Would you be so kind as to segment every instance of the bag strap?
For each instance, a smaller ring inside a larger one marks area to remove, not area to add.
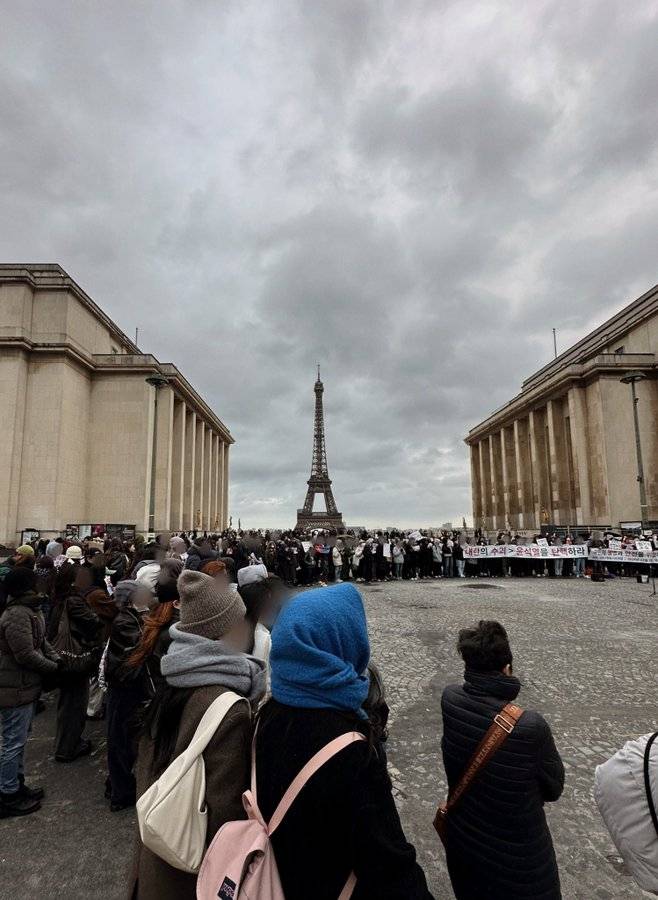
[[[478,745],[473,755],[455,788],[449,795],[447,802],[443,808],[444,814],[450,811],[458,802],[467,790],[480,771],[488,762],[512,732],[525,710],[513,704],[508,704],[495,716],[492,724]]]
[[[658,819],[653,799],[650,778],[650,758],[652,745],[658,737],[658,731],[650,736],[645,748],[643,768],[644,774],[644,779],[647,801],[651,817],[656,832],[658,835]]]
[[[319,769],[342,750],[354,743],[366,740],[365,736],[358,732],[348,732],[336,738],[327,744],[310,759],[295,778],[285,793],[270,820],[268,826],[268,833],[270,837],[281,823],[292,804],[304,786]],[[255,775],[255,762],[252,770]]]
[[[212,702],[202,717],[190,743],[181,756],[186,758],[185,769],[191,764],[193,760],[202,754],[229,711],[238,701],[248,703],[247,699],[231,691],[223,693]]]

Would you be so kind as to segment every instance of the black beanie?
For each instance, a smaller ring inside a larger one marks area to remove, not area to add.
[[[33,569],[23,566],[16,566],[9,571],[4,579],[4,587],[8,595],[12,597],[19,597],[27,592],[36,590],[36,574]]]

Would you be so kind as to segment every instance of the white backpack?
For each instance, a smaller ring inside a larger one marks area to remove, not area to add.
[[[216,834],[203,861],[197,881],[197,900],[285,900],[276,862],[270,839],[299,793],[311,777],[327,762],[342,750],[356,742],[365,740],[364,734],[349,732],[333,740],[312,757],[290,785],[268,823],[264,821],[257,803],[255,753],[255,737],[252,752],[251,789],[243,794],[243,803],[249,819],[225,823]],[[351,873],[337,900],[349,900],[356,885],[356,876]]]
[[[202,754],[230,709],[238,702],[249,703],[246,699],[232,692],[225,692],[210,705],[204,714],[189,745],[137,801],[136,808],[141,840],[145,846],[172,866],[186,872],[195,873],[199,870],[206,848],[207,823],[205,767]]]
[[[595,800],[616,847],[639,886],[646,891],[658,894],[658,823],[653,798],[658,787],[658,732],[628,742],[609,760],[596,768],[594,791]]]

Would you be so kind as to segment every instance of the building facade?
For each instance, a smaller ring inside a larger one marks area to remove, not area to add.
[[[487,529],[538,529],[544,524],[618,526],[622,522],[658,521],[658,289],[657,285],[525,381],[519,394],[470,431],[465,440],[470,448],[474,525]],[[636,391],[641,457],[643,462],[646,511],[642,513],[632,391]],[[622,379],[631,374],[634,386]]]
[[[135,526],[137,532],[224,528],[228,518],[229,449],[233,441],[229,431],[176,368],[142,352],[58,265],[0,265],[0,408],[4,417],[0,438],[0,543],[14,547],[24,528],[36,528],[45,536],[63,531],[70,523],[121,523]]]

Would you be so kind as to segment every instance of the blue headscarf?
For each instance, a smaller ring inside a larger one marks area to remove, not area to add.
[[[305,592],[292,599],[281,612],[272,631],[271,670],[271,688],[274,699],[288,706],[310,708],[328,708],[359,711],[368,694],[369,680],[366,669],[370,658],[370,651],[365,613],[360,592],[351,584],[342,584]]]

